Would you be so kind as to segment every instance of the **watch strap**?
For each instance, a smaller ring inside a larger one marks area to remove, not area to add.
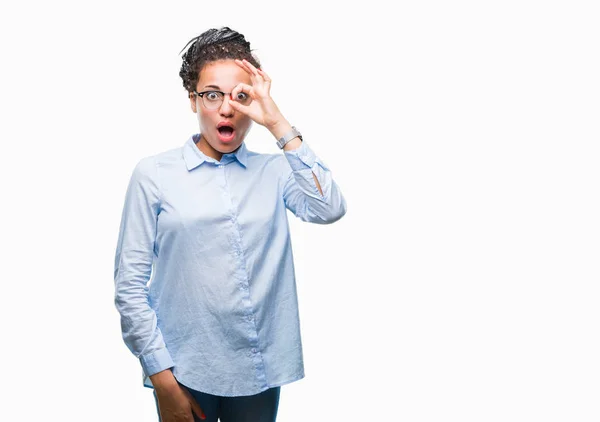
[[[282,148],[289,142],[296,137],[299,137],[302,141],[302,136],[300,132],[293,126],[292,125],[292,129],[277,140],[277,144],[280,149],[284,149]]]

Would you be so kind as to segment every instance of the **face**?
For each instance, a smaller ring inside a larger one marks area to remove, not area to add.
[[[197,115],[199,121],[201,136],[198,146],[203,153],[220,161],[222,154],[233,152],[241,145],[252,125],[251,118],[231,108],[229,93],[240,83],[252,85],[250,75],[242,69],[232,60],[220,60],[205,64],[200,73],[196,91],[201,92],[209,90],[222,91],[226,94],[220,107],[215,109],[208,109],[201,98],[193,93],[189,93],[192,111]],[[227,122],[233,129],[233,133],[227,130],[218,131],[218,125]]]

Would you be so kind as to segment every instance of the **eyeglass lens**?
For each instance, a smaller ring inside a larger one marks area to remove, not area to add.
[[[223,93],[214,91],[210,91],[203,94],[202,99],[204,104],[206,108],[211,109],[217,109],[222,105],[224,97]],[[240,92],[237,95],[236,101],[243,105],[247,105],[251,103],[251,98],[247,93]]]

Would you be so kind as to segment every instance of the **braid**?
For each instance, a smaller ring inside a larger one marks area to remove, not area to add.
[[[220,60],[231,59],[246,59],[256,67],[260,69],[260,64],[258,60],[252,53],[249,42],[245,40],[243,35],[227,27],[222,27],[219,29],[210,29],[198,36],[190,40],[180,52],[184,50],[192,43],[189,49],[183,54],[182,58],[183,62],[179,74],[182,79],[184,88],[189,92],[195,91],[199,78],[200,71],[207,63]]]

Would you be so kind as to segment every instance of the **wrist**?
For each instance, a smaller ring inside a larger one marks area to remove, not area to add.
[[[282,116],[276,122],[268,127],[267,128],[276,139],[280,138],[292,129],[292,125]]]
[[[288,142],[283,148],[284,151],[292,151],[297,149],[301,146],[303,141],[298,137],[295,137],[295,138]]]
[[[293,126],[290,127],[292,128],[288,131],[281,137],[277,140],[276,144],[280,149],[289,150],[291,143],[292,149],[296,148],[300,145],[302,138],[302,134]]]
[[[167,390],[174,387],[178,385],[177,381],[174,376],[170,368],[152,375],[149,377],[156,391],[163,390]]]

